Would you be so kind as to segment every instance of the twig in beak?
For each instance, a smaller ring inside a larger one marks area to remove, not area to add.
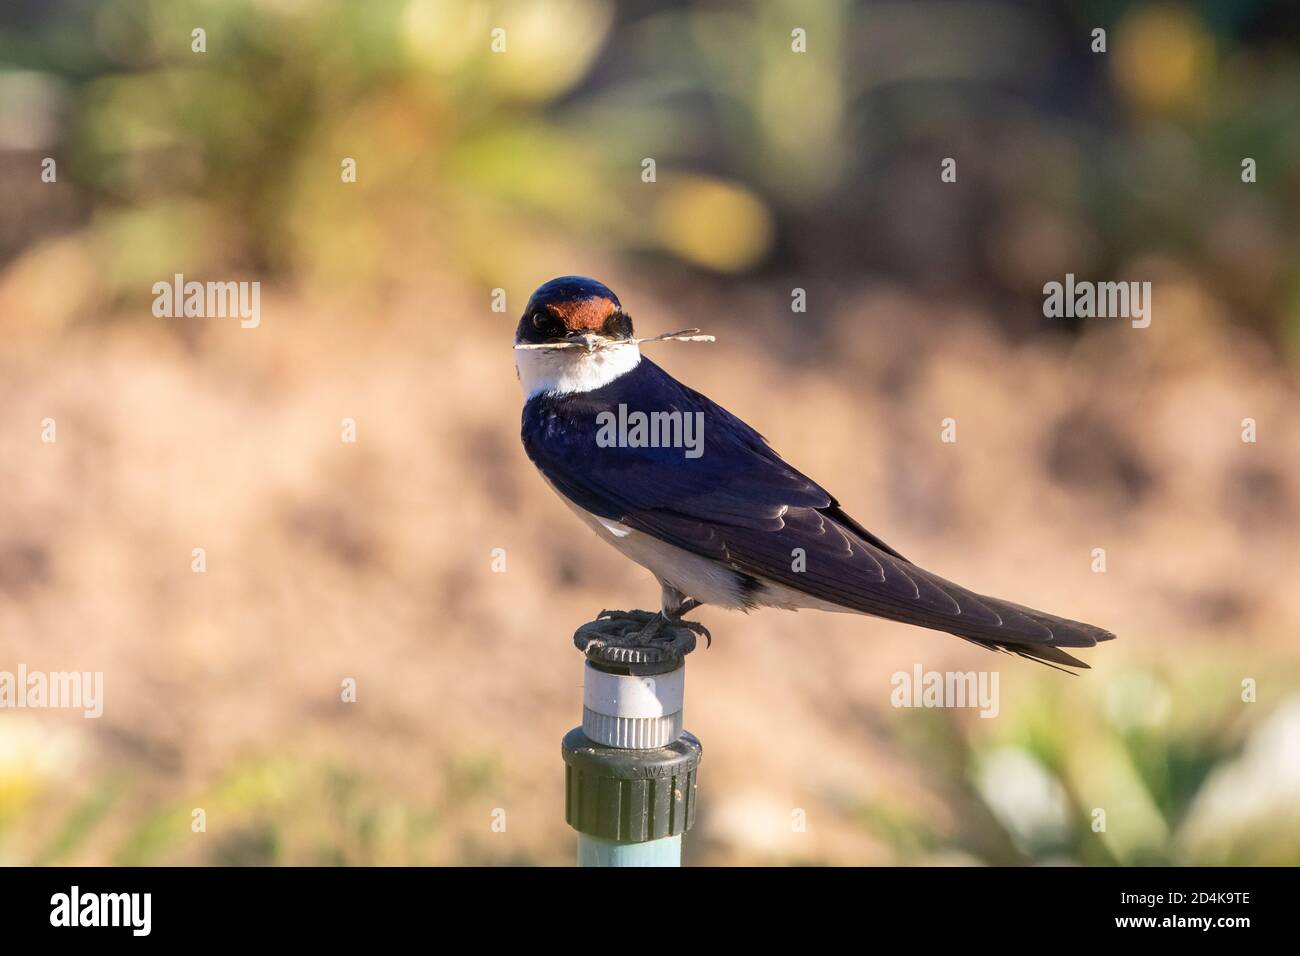
[[[587,335],[580,340],[540,343],[522,343],[514,345],[514,349],[558,349],[583,348],[589,353],[598,350],[615,346],[628,344],[637,345],[662,341],[713,342],[717,340],[714,336],[700,333],[698,327],[644,338],[618,339],[606,339],[597,336]]]
[[[670,333],[664,333],[656,336],[645,338],[628,340],[633,344],[639,345],[645,343],[664,341],[707,342],[713,342],[717,340],[713,335],[701,334],[699,328],[693,328]]]

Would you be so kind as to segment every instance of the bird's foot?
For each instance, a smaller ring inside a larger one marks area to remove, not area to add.
[[[649,643],[662,635],[663,629],[668,622],[661,613],[638,610],[625,611],[603,609],[595,622],[587,626],[602,633],[615,640],[626,643]]]
[[[705,625],[699,622],[685,620],[680,616],[699,606],[699,602],[691,600],[671,612],[652,612],[641,610],[624,611],[603,609],[595,622],[589,626],[621,641],[643,644],[672,641],[672,628],[685,628],[704,638],[707,646],[711,646],[711,634]]]
[[[696,634],[705,638],[707,647],[711,647],[711,634],[705,625],[699,622],[683,620],[683,615],[701,606],[701,601],[691,598],[685,601],[672,612],[664,612],[663,615],[669,624],[687,628]]]
[[[636,643],[649,644],[662,639],[665,627],[670,623],[663,613],[654,613],[641,629],[633,635]]]
[[[706,640],[706,647],[711,647],[711,635],[707,627],[702,623],[695,621],[688,621],[679,619],[675,623],[680,626],[686,627]]]

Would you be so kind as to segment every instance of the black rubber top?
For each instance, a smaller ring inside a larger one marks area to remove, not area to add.
[[[574,634],[574,645],[598,668],[609,672],[645,676],[671,672],[681,666],[686,655],[696,648],[696,634],[690,628],[669,623],[656,612],[640,611],[603,611],[597,619],[581,626]]]

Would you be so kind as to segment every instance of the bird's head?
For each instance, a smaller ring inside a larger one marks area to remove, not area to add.
[[[583,347],[589,352],[627,342],[633,335],[632,321],[613,292],[600,282],[580,276],[565,276],[548,281],[537,289],[529,299],[516,330],[515,345],[533,345],[567,343]]]
[[[594,280],[578,276],[567,276],[553,279],[539,287],[530,298],[517,327],[514,344],[516,367],[526,394],[583,392],[598,389],[637,367],[641,360],[639,344],[666,340],[713,341],[713,336],[697,334],[700,329],[690,329],[644,338],[634,338],[632,321],[610,288]]]

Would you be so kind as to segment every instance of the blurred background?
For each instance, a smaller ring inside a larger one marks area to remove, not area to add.
[[[947,3],[343,0],[9,0],[0,24],[0,669],[103,671],[105,713],[0,710],[0,862],[24,864],[568,864],[575,842],[564,821],[559,738],[581,718],[580,661],[570,635],[603,607],[657,607],[658,586],[581,527],[536,475],[521,449],[511,334],[530,290],[555,274],[590,274],[615,289],[643,335],[700,325],[717,344],[652,346],[654,359],[752,423],[861,521],[914,560],[970,587],[1111,628],[1120,639],[1085,655],[1094,669],[1073,677],[931,632],[842,615],[698,611],[716,640],[692,656],[686,724],[705,742],[699,823],[686,844],[690,864],[1300,864],[1300,428],[1300,7],[1256,0]],[[1042,286],[1070,272],[1087,279],[1153,282],[1152,321],[1044,319]],[[153,317],[151,285],[173,277],[261,281],[261,323]],[[891,708],[891,675],[925,670],[998,670],[1001,713]],[[957,182],[939,181],[944,158],[957,159]]]

